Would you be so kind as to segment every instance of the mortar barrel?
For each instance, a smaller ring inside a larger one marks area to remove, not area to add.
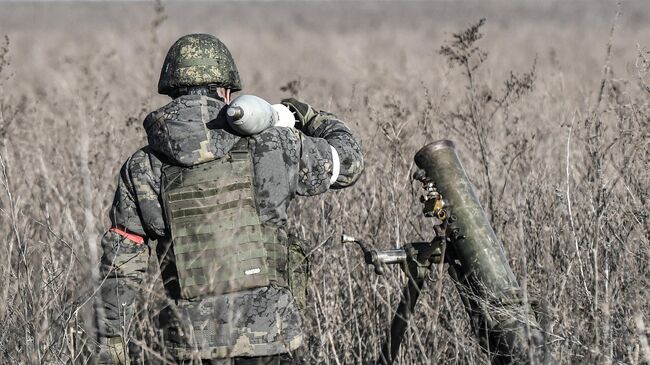
[[[556,363],[545,345],[544,336],[529,306],[523,302],[520,288],[506,258],[502,244],[496,236],[482,208],[471,183],[459,159],[453,142],[445,139],[426,145],[415,156],[416,165],[425,171],[427,176],[434,184],[447,204],[451,217],[448,228],[451,233],[451,242],[447,245],[445,253],[450,275],[457,284],[457,288],[481,343],[495,364],[517,364],[521,363],[550,364]]]
[[[441,140],[429,144],[422,148],[415,156],[415,163],[426,172],[428,178],[432,180],[446,202],[449,210],[455,218],[449,227],[451,232],[456,232],[456,239],[452,235],[453,242],[447,248],[447,256],[457,272],[459,280],[471,286],[472,292],[486,299],[501,299],[501,293],[509,292],[518,287],[515,276],[511,270],[505,256],[502,244],[496,236],[475,193],[472,185],[459,159],[453,142],[449,140]]]

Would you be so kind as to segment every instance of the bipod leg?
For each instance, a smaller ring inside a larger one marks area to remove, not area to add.
[[[441,262],[444,242],[444,237],[437,237],[430,242],[417,242],[408,244],[404,247],[407,257],[407,261],[403,268],[406,273],[408,278],[407,284],[403,291],[402,297],[392,321],[389,333],[382,347],[381,355],[379,363],[386,365],[393,364],[396,358],[410,318],[413,313],[419,297],[423,288],[424,283],[430,272],[430,268],[432,264]]]
[[[412,272],[409,276],[407,285],[404,289],[402,299],[399,304],[396,312],[393,318],[389,332],[382,347],[380,360],[376,363],[384,365],[392,365],[397,355],[406,330],[408,326],[408,322],[412,314],[424,284],[426,276],[421,278],[416,275]]]
[[[399,249],[383,250],[372,249],[356,238],[343,234],[341,238],[341,242],[350,242],[358,244],[363,252],[366,263],[373,265],[377,274],[383,275],[385,265],[399,264],[407,276],[407,284],[403,290],[401,299],[391,323],[390,329],[382,346],[381,353],[379,359],[370,363],[372,365],[388,365],[393,364],[399,350],[400,345],[408,325],[409,320],[412,314],[432,264],[442,262],[444,249],[445,235],[439,235],[429,242],[412,242]]]

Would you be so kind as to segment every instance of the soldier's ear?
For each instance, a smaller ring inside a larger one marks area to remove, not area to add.
[[[217,89],[217,93],[219,97],[223,100],[226,105],[230,104],[231,100],[231,89],[227,88],[220,87]]]

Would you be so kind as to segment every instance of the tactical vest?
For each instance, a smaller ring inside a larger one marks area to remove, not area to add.
[[[283,229],[262,224],[256,206],[253,165],[247,138],[242,138],[224,157],[189,167],[165,166],[162,170],[161,194],[172,241],[172,246],[180,287],[180,298],[191,299],[273,285],[288,287],[287,258],[287,236]]]

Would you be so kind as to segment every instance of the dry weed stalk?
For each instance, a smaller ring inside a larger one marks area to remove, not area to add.
[[[650,362],[647,335],[650,278],[650,170],[650,92],[647,75],[650,68],[645,43],[638,46],[634,79],[614,78],[620,59],[614,50],[603,78],[588,79],[563,61],[563,57],[582,57],[570,42],[554,41],[555,58],[549,64],[542,54],[526,73],[509,73],[522,65],[492,50],[494,36],[482,39],[482,21],[454,35],[433,60],[405,58],[403,71],[392,63],[395,33],[403,40],[413,35],[396,26],[405,22],[382,17],[392,28],[367,25],[368,36],[359,41],[348,30],[326,32],[299,25],[312,14],[277,5],[285,22],[274,28],[237,29],[245,44],[255,44],[260,34],[276,28],[283,55],[296,53],[295,44],[307,44],[310,37],[333,37],[318,54],[339,54],[335,44],[352,44],[344,61],[361,67],[340,68],[322,78],[316,69],[300,75],[265,76],[276,66],[239,59],[251,74],[248,90],[280,98],[277,85],[287,85],[281,92],[302,97],[317,107],[328,107],[349,122],[364,141],[367,171],[356,187],[294,205],[291,224],[313,243],[309,250],[312,261],[311,303],[305,310],[305,329],[310,336],[304,356],[309,364],[357,364],[376,357],[405,279],[397,270],[379,278],[363,265],[356,248],[345,247],[333,240],[344,230],[383,247],[429,237],[427,221],[420,218],[417,197],[410,181],[412,155],[424,142],[447,137],[459,141],[460,153],[510,257],[559,362],[637,364]],[[144,36],[112,40],[104,34],[87,35],[94,46],[100,38],[105,46],[100,52],[83,46],[68,49],[61,40],[47,38],[57,50],[41,49],[51,63],[33,67],[43,74],[62,76],[47,86],[8,78],[8,70],[22,71],[21,78],[29,76],[14,54],[6,40],[0,48],[0,163],[0,281],[0,363],[66,364],[88,362],[95,343],[92,301],[96,288],[90,279],[96,257],[88,243],[101,234],[120,162],[143,143],[142,133],[132,131],[151,107],[151,92],[130,79],[158,70],[163,43],[197,21],[173,19],[161,24],[165,11],[155,10],[150,24],[151,12],[136,17],[148,26]],[[472,337],[464,309],[444,272],[436,269],[428,282],[400,353],[399,363],[487,364],[488,360]],[[167,358],[156,327],[156,311],[166,300],[154,273],[141,289],[138,319],[129,325],[143,335],[131,342],[153,358]],[[596,75],[602,73],[602,40],[597,40],[597,66],[586,69]],[[451,56],[451,70],[460,70],[461,76],[435,66]],[[83,125],[87,135],[84,149],[79,150],[76,138]],[[392,87],[393,77],[386,68],[400,75],[403,86]],[[384,57],[367,63],[365,52],[375,51]],[[332,92],[352,80],[355,91]],[[491,81],[499,71],[506,75],[501,84]],[[601,100],[595,112],[584,100]],[[210,19],[205,30],[218,29]],[[635,25],[620,24],[617,33]],[[497,60],[498,70],[491,70],[491,60]],[[589,98],[580,92],[588,83]],[[408,79],[416,72],[428,77]],[[132,38],[127,47],[118,43]],[[575,115],[576,122],[563,127]],[[89,65],[83,70],[76,60]],[[319,62],[315,56],[305,62]]]
[[[479,32],[486,21],[484,18],[466,29],[452,35],[453,40],[440,48],[440,54],[446,57],[450,65],[460,67],[465,80],[465,86],[467,90],[465,97],[445,119],[446,126],[460,134],[471,129],[472,133],[466,144],[478,149],[478,153],[483,169],[483,176],[487,185],[487,214],[494,221],[496,217],[495,201],[502,198],[508,179],[504,180],[500,195],[493,181],[491,170],[493,158],[493,147],[497,141],[493,126],[495,116],[499,113],[506,113],[516,102],[533,89],[536,73],[536,60],[528,72],[518,75],[511,71],[509,77],[504,83],[504,90],[500,93],[494,90],[485,82],[480,81],[477,74],[480,68],[487,59],[488,53],[475,44],[484,36]],[[522,139],[520,145],[516,146],[514,155],[509,150],[499,159],[508,161],[503,163],[509,167],[525,152],[527,140]],[[458,121],[461,125],[453,125],[452,121]]]

